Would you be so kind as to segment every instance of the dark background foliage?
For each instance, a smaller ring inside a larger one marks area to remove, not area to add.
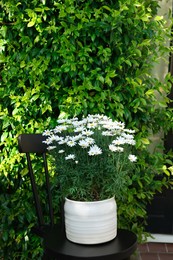
[[[0,245],[2,257],[6,259],[39,259],[41,254],[40,241],[29,232],[35,221],[32,199],[24,156],[18,154],[17,145],[17,136],[22,133],[38,133],[49,127],[54,126],[59,113],[65,113],[70,116],[92,113],[104,113],[112,118],[124,121],[128,127],[136,129],[137,135],[137,145],[140,155],[137,170],[131,177],[132,182],[126,193],[126,203],[119,201],[119,226],[129,228],[138,234],[140,241],[142,234],[145,234],[144,225],[146,218],[146,204],[152,197],[154,193],[167,183],[166,179],[162,177],[162,181],[155,180],[155,175],[161,172],[162,165],[168,162],[166,155],[158,150],[151,155],[146,148],[150,143],[150,136],[162,130],[166,133],[172,126],[171,108],[168,106],[170,101],[167,96],[170,91],[171,84],[169,75],[167,74],[163,82],[151,75],[153,65],[162,56],[170,51],[166,44],[168,38],[170,40],[170,29],[165,20],[157,15],[158,1],[152,0],[121,0],[117,1],[105,0],[61,0],[54,1],[38,0],[24,0],[20,2],[16,0],[0,0],[0,6],[1,10],[0,15],[1,74],[0,95],[0,142],[0,181],[1,185],[0,204],[0,217],[3,221],[0,225]],[[41,175],[38,181],[41,187],[43,181]],[[156,93],[160,95],[161,99],[156,98]],[[35,170],[40,170],[38,165]]]

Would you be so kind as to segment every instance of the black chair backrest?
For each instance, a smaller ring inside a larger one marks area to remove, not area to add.
[[[18,136],[18,141],[19,151],[20,153],[24,153],[26,154],[28,169],[29,174],[33,193],[36,209],[36,211],[38,219],[38,224],[40,228],[45,225],[44,221],[43,212],[38,193],[37,186],[35,180],[32,164],[31,156],[29,156],[33,153],[40,155],[43,157],[43,164],[45,176],[46,190],[48,204],[49,210],[50,225],[53,226],[54,224],[53,214],[52,199],[50,190],[50,186],[48,170],[46,153],[47,151],[47,146],[43,141],[47,138],[41,134],[22,134]]]

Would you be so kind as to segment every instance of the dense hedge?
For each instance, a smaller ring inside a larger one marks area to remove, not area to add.
[[[139,240],[144,232],[144,226],[146,214],[146,203],[161,186],[167,183],[165,178],[161,181],[153,181],[156,173],[160,172],[162,165],[166,163],[164,155],[158,151],[153,154],[148,153],[146,147],[150,144],[150,135],[164,129],[165,133],[172,127],[172,111],[168,106],[170,101],[167,96],[171,86],[169,74],[162,82],[152,76],[151,72],[154,64],[171,49],[165,44],[170,37],[170,27],[163,18],[157,15],[158,1],[154,0],[121,0],[117,1],[105,0],[66,0],[62,1],[58,0],[25,0],[21,1],[13,0],[0,0],[1,11],[0,30],[1,57],[0,114],[0,136],[1,140],[0,169],[1,192],[0,199],[0,216],[2,220],[0,224],[1,254],[6,259],[37,259],[41,256],[40,240],[30,234],[30,228],[35,220],[32,205],[32,195],[29,188],[29,182],[23,156],[19,155],[17,149],[17,136],[21,133],[31,133],[40,132],[47,127],[54,126],[60,111],[70,116],[92,113],[104,113],[119,120],[125,121],[127,125],[137,131],[137,147],[140,152],[139,167],[132,177],[132,184],[127,191],[127,204],[119,201],[119,225],[133,230],[139,235]],[[162,97],[159,101],[156,97],[156,92]]]

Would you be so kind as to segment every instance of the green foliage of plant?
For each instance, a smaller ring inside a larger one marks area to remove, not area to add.
[[[66,113],[70,116],[92,113],[103,113],[115,119],[124,121],[128,127],[136,129],[137,135],[137,147],[140,151],[139,169],[131,178],[132,185],[127,194],[127,205],[119,201],[119,224],[133,230],[141,237],[146,219],[146,201],[150,200],[155,192],[161,190],[162,185],[167,185],[167,180],[156,181],[155,177],[166,163],[165,155],[158,151],[153,154],[147,153],[147,148],[151,141],[150,136],[154,133],[164,130],[165,134],[172,126],[172,111],[168,106],[170,101],[167,95],[170,91],[171,83],[170,74],[166,75],[163,82],[153,77],[151,73],[154,63],[171,50],[166,44],[170,36],[170,27],[163,18],[157,15],[158,1],[154,0],[121,0],[117,1],[105,0],[88,1],[82,0],[48,0],[25,0],[21,1],[13,0],[1,0],[0,29],[0,58],[1,66],[0,101],[0,149],[0,173],[1,191],[0,202],[1,206],[0,217],[3,221],[0,225],[2,257],[6,259],[17,259],[38,258],[41,254],[39,244],[27,228],[29,222],[31,227],[35,220],[33,210],[30,205],[32,195],[29,189],[27,172],[23,155],[18,155],[17,144],[17,136],[22,133],[32,133],[41,132],[49,126],[53,127],[60,111]],[[41,186],[43,181],[41,176],[39,180]],[[156,93],[160,95],[161,99],[157,99]]]

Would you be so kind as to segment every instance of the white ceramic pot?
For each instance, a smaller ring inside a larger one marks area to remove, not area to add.
[[[107,242],[115,238],[117,234],[117,208],[116,203],[114,197],[106,200],[89,202],[74,201],[66,198],[65,201],[64,207],[65,221],[65,225],[66,235],[69,240],[76,243],[83,244],[97,244]]]

